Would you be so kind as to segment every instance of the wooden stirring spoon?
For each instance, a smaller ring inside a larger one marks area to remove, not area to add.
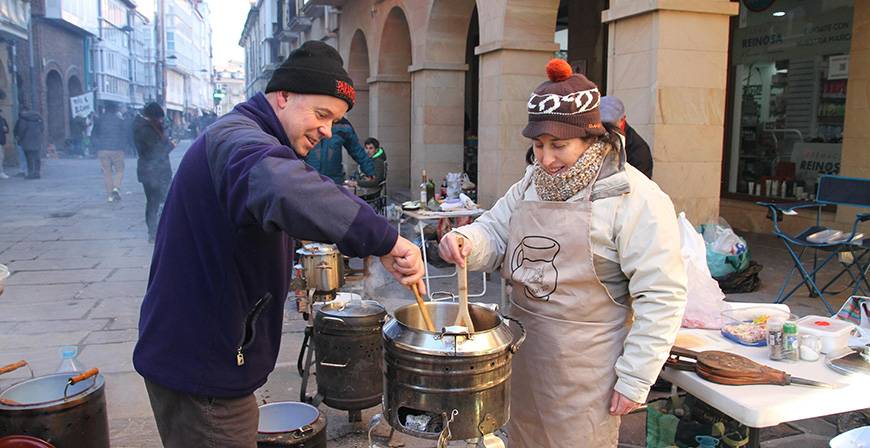
[[[469,309],[468,300],[467,273],[466,257],[463,255],[463,266],[456,264],[459,289],[459,308],[456,319],[453,324],[455,326],[463,326],[467,328],[469,333],[474,333],[474,326],[468,310]],[[457,241],[460,252],[460,254],[466,243],[465,238],[459,237]]]
[[[435,330],[427,309],[423,300],[419,292],[417,284],[413,284],[412,287],[418,306],[419,307],[427,328],[429,331],[434,332]]]

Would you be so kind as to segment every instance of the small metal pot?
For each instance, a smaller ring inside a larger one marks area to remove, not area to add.
[[[507,423],[510,412],[510,394],[511,358],[525,338],[525,333],[518,321],[509,327],[502,315],[482,305],[470,304],[469,310],[476,332],[469,334],[464,327],[451,327],[457,313],[459,304],[446,302],[429,302],[424,303],[438,332],[427,331],[418,305],[407,305],[396,310],[394,319],[388,320],[383,329],[384,385],[383,412],[391,427],[414,437],[437,439],[448,425],[453,440],[478,438],[491,433]],[[517,326],[523,332],[517,337]]]
[[[307,404],[298,402],[277,402],[263,405],[259,407],[258,448],[277,447],[323,448],[327,446],[326,434],[327,418],[317,408]]]
[[[342,257],[335,245],[315,243],[306,245],[295,252],[300,255],[300,264],[302,265],[307,289],[314,289],[318,291],[331,291],[338,290],[344,283],[344,264],[342,261]]]
[[[78,376],[75,382],[70,383],[75,374],[54,374],[22,381],[9,387],[0,394],[0,437],[22,434],[33,436],[62,448],[110,448],[104,377],[93,370],[89,371],[90,377]]]
[[[368,408],[381,403],[383,387],[382,376],[382,358],[381,329],[386,316],[385,308],[375,301],[367,300],[352,300],[344,302],[330,302],[320,307],[316,313],[313,325],[313,340],[316,354],[317,384],[318,394],[323,397],[323,403],[335,409],[350,410],[358,410]]]

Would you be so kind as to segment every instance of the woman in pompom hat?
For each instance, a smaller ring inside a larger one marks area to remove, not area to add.
[[[668,196],[638,170],[627,164],[621,135],[611,125],[602,125],[598,108],[600,96],[597,86],[556,58],[547,65],[548,79],[531,94],[528,104],[529,121],[522,134],[532,140],[534,163],[493,207],[472,224],[457,229],[443,237],[438,250],[444,260],[461,263],[466,255],[469,269],[490,271],[501,268],[502,276],[513,282],[510,313],[522,322],[529,335],[512,362],[511,418],[507,428],[511,447],[617,447],[620,418],[643,404],[667,357],[678,330],[686,299],[686,276],[679,245],[680,238],[674,207]],[[463,235],[468,243],[460,250],[456,238]]]

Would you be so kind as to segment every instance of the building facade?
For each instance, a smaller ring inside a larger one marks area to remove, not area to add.
[[[10,126],[9,134],[7,134],[6,144],[0,147],[0,164],[11,165],[18,161],[11,132],[11,127],[18,112],[19,102],[17,72],[15,55],[18,50],[18,43],[27,43],[29,36],[29,28],[31,24],[30,2],[22,0],[0,0],[0,110]]]
[[[131,73],[130,90],[130,106],[135,109],[139,109],[148,103],[157,100],[156,61],[157,55],[155,41],[153,21],[138,11],[134,11],[131,18],[132,29],[130,41],[130,69]]]
[[[45,124],[45,145],[61,147],[69,132],[69,121],[71,117],[70,98],[81,95],[95,88],[93,79],[89,76],[92,56],[91,46],[94,38],[99,32],[97,2],[83,0],[66,0],[54,1],[36,0],[31,2],[31,40],[18,42],[16,48],[16,61],[19,103],[26,105],[39,113]]]
[[[162,94],[167,114],[177,126],[191,122],[205,111],[212,111],[214,106],[213,102],[211,48],[211,31],[208,6],[203,0],[159,0],[157,14],[159,42],[158,70],[163,79],[157,82],[163,86]]]
[[[424,169],[437,180],[448,172],[475,170],[479,201],[488,208],[522,175],[529,141],[520,135],[527,120],[527,96],[545,79],[544,66],[552,57],[562,57],[597,84],[605,94],[618,96],[625,103],[628,121],[651,146],[655,165],[653,178],[672,198],[676,207],[697,224],[722,215],[738,230],[768,231],[770,226],[755,201],[767,197],[796,199],[813,190],[819,173],[832,172],[865,178],[870,167],[867,127],[860,124],[868,112],[870,3],[860,0],[698,0],[690,2],[649,2],[645,0],[576,1],[467,0],[309,0],[305,2],[259,1],[257,9],[271,7],[284,12],[266,21],[276,23],[274,31],[243,42],[249,55],[265,56],[268,39],[278,40],[279,56],[310,39],[326,41],[340,50],[357,91],[357,105],[348,115],[361,137],[376,136],[390,155],[391,187],[409,187]],[[855,212],[842,208],[822,220],[851,223]],[[247,65],[249,94],[260,89],[251,81],[261,75],[262,65]],[[757,190],[775,180],[788,186],[782,191]]]
[[[246,100],[245,89],[246,91],[246,85],[244,73],[244,63],[237,61],[229,61],[226,65],[215,65],[214,90],[215,106],[214,111],[218,117],[232,110],[238,104]]]
[[[132,60],[131,56],[133,44],[131,34],[135,30],[132,25],[136,4],[129,0],[99,0],[99,25],[97,37],[93,42],[92,62],[95,99],[98,107],[110,102],[116,104],[119,110],[124,109],[131,102],[132,76]]]

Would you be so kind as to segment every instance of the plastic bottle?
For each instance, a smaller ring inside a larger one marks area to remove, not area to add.
[[[76,359],[77,353],[77,346],[64,346],[59,349],[59,352],[62,359],[55,373],[82,372],[86,371],[85,367],[80,361]]]

